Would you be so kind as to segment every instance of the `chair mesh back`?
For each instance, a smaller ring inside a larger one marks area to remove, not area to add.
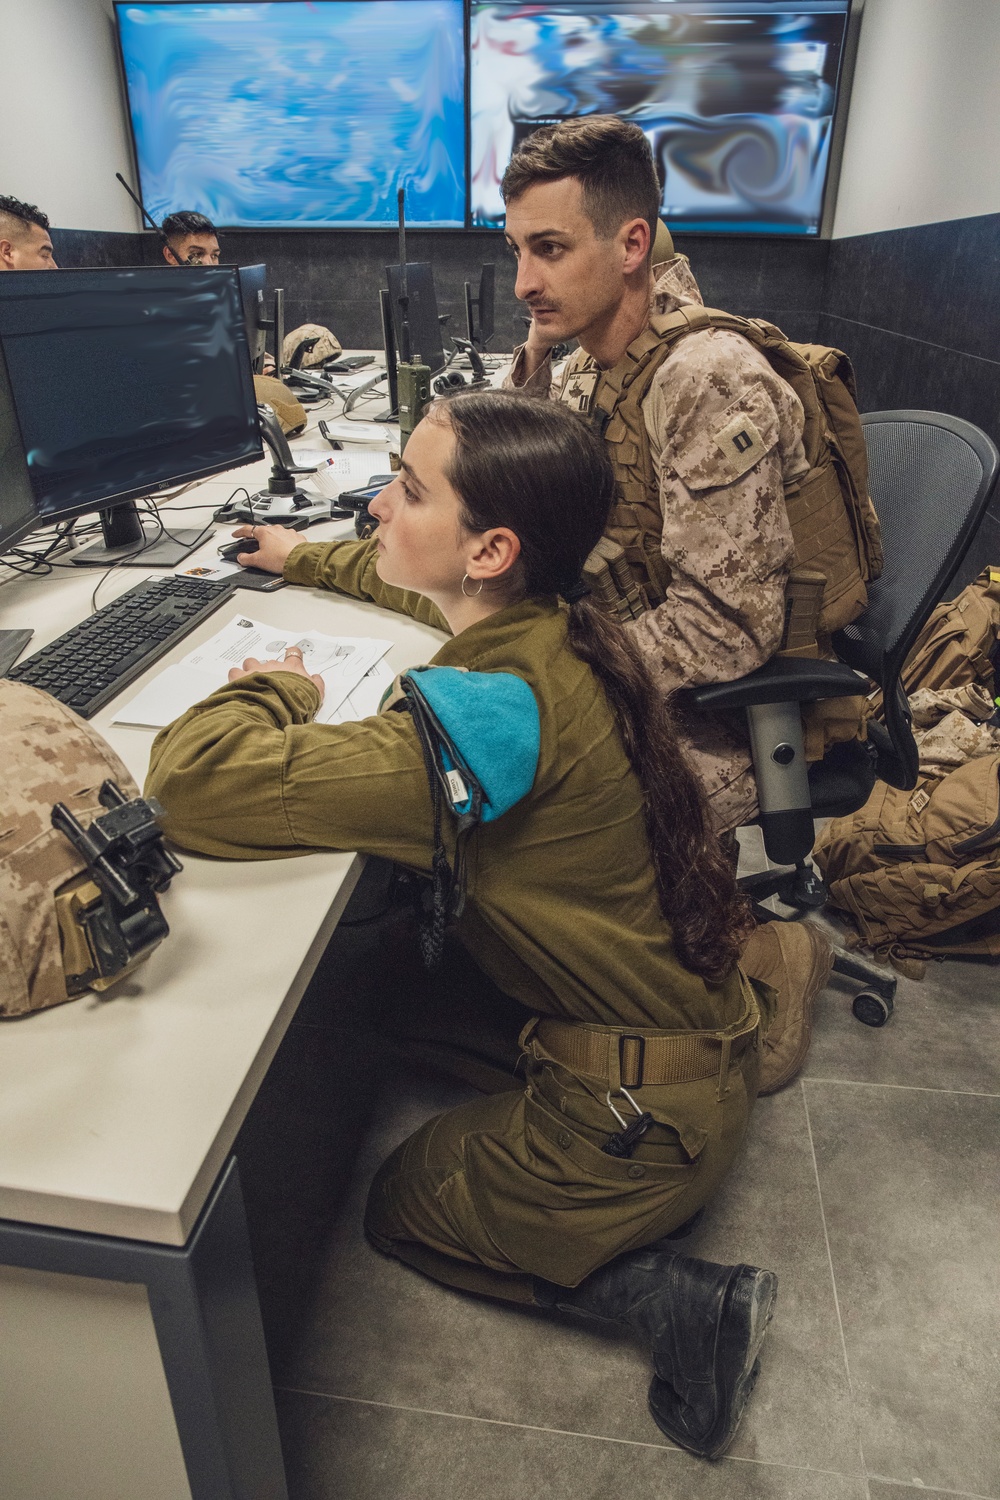
[[[863,419],[870,474],[870,492],[880,523],[886,564],[881,578],[869,586],[869,604],[861,619],[844,633],[892,658],[911,621],[924,618],[938,600],[942,586],[942,569],[956,568],[969,541],[968,528],[970,517],[983,503],[983,486],[991,480],[978,453],[962,435],[934,423],[935,413],[899,413]]]

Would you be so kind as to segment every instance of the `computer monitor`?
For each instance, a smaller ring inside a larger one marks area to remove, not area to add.
[[[194,549],[203,533],[191,533],[165,556],[159,528],[146,547],[134,500],[252,462],[263,454],[237,273],[233,267],[190,267],[182,273],[165,267],[63,270],[47,277],[31,272],[9,272],[0,278],[0,547],[10,547],[35,529],[100,510],[107,549],[81,560],[106,566],[120,548],[138,563],[168,565]]]
[[[254,373],[261,373],[266,343],[267,322],[265,316],[266,264],[237,268],[242,306],[251,363]]]
[[[403,318],[400,302],[403,291],[403,282],[400,265],[393,265],[386,268],[396,342],[401,358],[418,360],[429,366],[432,375],[444,368],[445,358],[431,265],[427,263],[407,263],[406,270],[407,321],[409,333],[408,341],[403,338]]]
[[[481,268],[478,296],[473,298],[471,283],[465,282],[466,323],[468,340],[484,351],[495,332],[494,318],[495,298],[495,265],[485,264]]]
[[[410,179],[408,208],[413,224],[462,226],[466,220],[464,0],[283,0],[279,3],[175,3],[126,0],[114,5],[142,199],[156,221],[179,209],[199,210],[218,226],[318,228],[395,224],[397,182]]]
[[[499,186],[513,151],[539,126],[606,113],[639,126],[650,144],[662,188],[659,212],[671,229],[691,232],[816,235],[821,227],[852,8],[859,22],[861,7],[844,0],[547,0],[470,0],[468,13],[470,198],[471,226],[503,228],[506,209]]]

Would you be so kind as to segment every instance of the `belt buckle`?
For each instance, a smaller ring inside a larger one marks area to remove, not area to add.
[[[619,1037],[619,1072],[621,1083],[626,1087],[636,1088],[642,1085],[644,1066],[645,1040],[642,1036],[631,1034],[624,1034]]]

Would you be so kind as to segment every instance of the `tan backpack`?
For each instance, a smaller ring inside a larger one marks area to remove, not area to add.
[[[978,683],[994,698],[997,688],[991,656],[1000,638],[1000,567],[987,568],[954,599],[942,602],[932,611],[907,657],[901,676],[902,684],[908,695],[919,689],[950,689]],[[874,716],[881,711],[881,694],[872,698],[871,711]]]
[[[923,778],[915,790],[902,791],[880,784],[860,811],[831,821],[818,840],[813,854],[829,888],[831,904],[849,913],[865,946],[895,959],[966,955],[1000,957],[1000,754],[975,758],[940,778]]]
[[[666,566],[659,553],[662,518],[653,515],[648,477],[653,469],[641,404],[655,374],[677,343],[690,333],[711,327],[739,333],[760,350],[776,373],[794,389],[805,411],[803,442],[809,470],[786,486],[785,497],[798,568],[824,577],[818,629],[828,635],[854,621],[867,603],[867,583],[881,576],[882,555],[877,518],[868,493],[867,455],[856,403],[856,382],[850,361],[839,349],[790,342],[776,325],[692,304],[669,314],[656,314],[614,369],[602,373],[588,391],[580,359],[571,361],[562,383],[568,402],[600,419],[616,479],[617,497],[607,534],[632,570],[645,607],[655,606],[664,596]],[[584,572],[600,597],[622,597],[618,612],[626,619],[636,615],[635,599],[608,574],[609,557],[591,557]]]

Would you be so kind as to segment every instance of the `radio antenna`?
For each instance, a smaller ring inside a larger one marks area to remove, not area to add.
[[[399,249],[401,274],[401,294],[398,300],[401,311],[401,353],[403,363],[409,363],[411,356],[410,333],[408,318],[408,295],[405,232],[404,187],[400,186],[397,193]]]
[[[138,208],[150,228],[159,233],[159,227],[153,220],[145,208],[140,199],[130,187],[120,172],[116,172],[115,177],[119,181]]]

